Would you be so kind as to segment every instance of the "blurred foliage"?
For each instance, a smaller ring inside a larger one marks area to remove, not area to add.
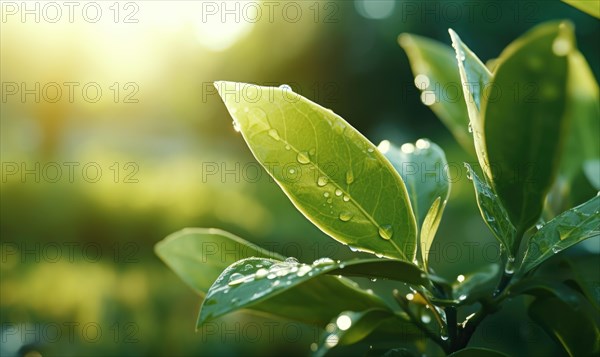
[[[404,31],[419,34],[450,44],[446,28],[453,27],[484,61],[495,58],[510,41],[536,24],[550,19],[567,18],[575,23],[578,45],[598,79],[600,71],[599,21],[559,1],[482,1],[470,11],[468,1],[385,1],[375,5],[360,1],[297,2],[304,13],[297,22],[288,21],[276,10],[273,20],[220,22],[217,14],[202,22],[206,2],[136,2],[138,23],[113,22],[111,4],[101,3],[104,16],[96,24],[83,20],[77,7],[73,23],[66,20],[67,8],[57,23],[9,14],[4,2],[0,35],[2,92],[0,147],[2,156],[1,208],[0,313],[3,356],[35,350],[45,355],[99,355],[306,354],[320,331],[284,321],[274,323],[237,313],[193,334],[199,299],[157,260],[151,246],[169,233],[187,226],[216,226],[234,232],[270,250],[308,262],[324,255],[342,259],[352,253],[334,244],[300,215],[258,165],[232,129],[229,116],[211,82],[220,79],[270,85],[289,83],[295,91],[337,112],[373,142],[385,139],[404,143],[426,136],[444,147],[450,164],[471,160],[432,113],[420,102],[407,59],[395,38]],[[440,246],[451,247],[430,255],[430,265],[442,276],[451,277],[487,264],[496,256],[490,247],[495,243],[479,218],[470,182],[462,179],[455,182],[438,234]],[[528,320],[506,318],[525,315],[523,300],[517,300],[485,324],[478,338],[505,351],[532,351],[533,346],[548,346],[541,354],[555,353],[549,339]],[[53,103],[43,96],[37,104],[33,95],[10,94],[6,83],[26,84],[28,90],[38,82],[43,86],[56,81],[62,88],[62,98]],[[86,101],[80,93],[85,83],[97,83],[104,93],[95,103]],[[95,162],[103,172],[97,183],[81,172],[83,166]],[[63,173],[58,182],[52,182],[52,163],[57,163]],[[39,164],[40,183],[32,173],[21,177],[23,167],[33,170]],[[64,82],[78,82],[72,102]],[[71,181],[66,163],[78,163]],[[367,353],[360,346],[339,353]],[[131,12],[120,3],[120,20]],[[133,93],[137,103],[125,103],[127,95]],[[101,337],[95,338],[93,326],[101,327]],[[585,248],[567,254],[585,254]],[[263,335],[256,339],[256,324]],[[15,162],[20,171],[11,174]],[[360,286],[371,287],[367,279]]]

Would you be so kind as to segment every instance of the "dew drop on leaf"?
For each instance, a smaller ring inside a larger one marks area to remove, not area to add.
[[[337,335],[333,334],[332,334],[327,337],[325,345],[327,348],[331,348],[335,347],[338,343],[339,342],[339,338]]]
[[[346,195],[343,197],[343,201],[346,202],[350,201],[350,197]]]
[[[294,257],[289,257],[285,259],[285,263],[292,264],[297,264],[300,262]]]
[[[333,264],[335,263],[332,259],[325,257],[326,258],[321,258],[314,261],[312,265],[315,266],[320,266]]]
[[[290,86],[286,84],[283,84],[279,86],[279,89],[287,91],[292,91],[292,90],[291,86]]]
[[[350,317],[346,315],[340,315],[336,320],[336,324],[339,329],[343,331],[344,331],[348,330],[351,326],[352,325],[352,321]]]
[[[299,152],[297,155],[297,161],[301,164],[306,164],[310,163],[310,159],[309,158],[308,153],[304,152]]]
[[[354,181],[354,175],[351,169],[346,172],[346,183],[349,185],[353,183]]]
[[[255,274],[255,279],[259,279],[263,278],[268,275],[268,270],[264,269],[265,268],[261,268],[257,270]]]
[[[320,188],[321,187],[325,186],[328,182],[328,181],[327,177],[323,176],[319,176],[317,180],[317,184]]]
[[[339,215],[339,219],[344,222],[346,222],[350,220],[353,216],[352,213],[348,212],[341,212]]]
[[[466,300],[467,296],[468,295],[463,294],[461,295],[457,298],[461,301],[462,301]]]
[[[336,189],[335,191],[335,195],[339,197],[340,196],[342,195],[342,191],[340,189]]]
[[[239,123],[234,120],[233,122],[232,120],[232,123],[233,127],[236,132],[240,132],[241,130]]]
[[[392,239],[391,238],[393,234],[393,229],[391,225],[387,224],[386,225],[382,225],[379,229],[378,232],[381,238],[382,238],[386,240]]]
[[[272,138],[277,141],[281,140],[280,139],[278,132],[276,129],[271,129],[268,131],[268,135]]]

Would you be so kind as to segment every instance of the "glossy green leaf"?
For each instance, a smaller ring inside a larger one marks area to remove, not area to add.
[[[555,297],[570,305],[571,307],[576,308],[581,304],[575,291],[563,283],[546,279],[543,280],[539,279],[524,279],[514,284],[509,287],[509,295],[514,296],[524,294],[543,298],[550,297]]]
[[[542,227],[530,238],[520,271],[523,274],[533,269],[547,259],[564,250],[586,239],[600,236],[600,196],[596,196],[590,200],[559,215],[547,223]]]
[[[592,16],[600,19],[600,1],[594,0],[561,0],[564,2],[588,14]]]
[[[466,105],[462,97],[462,87],[458,69],[455,64],[455,54],[451,47],[443,43],[416,35],[404,33],[398,37],[399,44],[407,54],[415,80],[415,84],[421,91],[422,102],[429,105],[431,109],[451,132],[455,138],[467,152],[474,153],[473,141],[468,131],[469,118]]]
[[[155,245],[155,252],[182,280],[199,294],[204,295],[223,270],[238,260],[250,257],[261,257],[279,259],[286,259],[278,254],[268,251],[227,232],[218,229],[208,228],[186,228],[170,235]]]
[[[401,176],[406,186],[417,222],[417,226],[420,232],[421,251],[423,261],[426,267],[427,261],[427,255],[441,219],[450,191],[450,185],[446,171],[447,163],[444,151],[437,145],[425,139],[419,139],[415,144],[407,143],[398,148],[388,141],[381,142],[378,148],[388,159]]]
[[[500,269],[498,263],[494,263],[485,266],[473,273],[460,276],[460,281],[456,281],[452,286],[453,292],[453,297],[461,304],[469,304],[477,301],[484,296],[489,296],[494,290]]]
[[[348,261],[335,263],[327,273],[334,275],[339,275],[355,277],[376,278],[381,278],[395,280],[414,285],[427,285],[428,281],[424,272],[415,265],[404,261],[385,259],[357,259]],[[433,277],[430,274],[429,278]]]
[[[507,357],[507,355],[498,351],[489,349],[481,348],[466,348],[450,354],[449,353],[448,357]]]
[[[592,71],[582,54],[578,51],[573,51],[568,55],[567,116],[571,118],[569,127],[567,131],[567,138],[561,163],[560,172],[567,182],[572,182],[574,177],[583,169],[586,173],[586,162],[600,159],[600,113],[600,92]],[[592,185],[600,179],[600,171],[590,177]]]
[[[340,242],[374,253],[411,262],[416,255],[416,223],[405,186],[400,176],[375,146],[345,121],[331,111],[304,98],[285,87],[276,88],[229,82],[215,82],[216,86],[230,113],[255,157],[267,170],[299,210],[321,230]]]
[[[293,258],[289,258],[284,261],[261,258],[249,258],[234,263],[223,272],[211,287],[201,308],[198,325],[239,309],[250,307],[254,310],[262,311],[299,321],[314,324],[324,324],[344,310],[363,311],[373,308],[388,309],[386,304],[378,297],[359,289],[350,280],[325,274],[342,273],[347,265],[361,264],[358,260],[339,264],[327,258],[315,261],[312,265],[300,264]],[[373,260],[366,260],[365,265],[373,264]],[[420,282],[424,280],[420,276],[415,278]]]
[[[472,133],[476,154],[485,176],[488,181],[491,177],[491,172],[489,168],[489,162],[486,150],[485,141],[482,103],[485,101],[492,75],[485,65],[481,61],[461,40],[459,36],[450,28],[449,31],[456,54],[455,63],[457,61],[465,100],[468,111],[470,130]]]
[[[563,133],[568,125],[566,99],[568,55],[575,47],[572,26],[566,23],[551,23],[538,26],[509,45],[500,56],[498,64],[490,90],[482,104],[485,131],[484,135],[493,186],[517,231],[523,233],[537,221],[541,214],[545,198],[553,182],[558,168],[560,153],[565,139]]]
[[[377,309],[372,309],[360,312],[346,311],[337,316],[326,326],[325,331],[320,338],[317,351],[315,351],[314,356],[324,356],[328,351],[337,346],[347,345],[355,343],[363,339],[376,329],[383,323],[387,321],[393,322],[397,324],[411,324],[407,319],[402,319],[389,310]]]
[[[514,256],[514,245],[516,230],[510,221],[508,215],[502,205],[498,197],[490,186],[484,181],[479,178],[470,165],[465,163],[467,171],[467,175],[473,182],[478,206],[483,219],[486,224],[500,243],[509,249],[511,256]]]
[[[570,356],[590,356],[597,355],[600,351],[600,331],[592,318],[582,309],[575,309],[558,298],[551,297],[547,298],[540,298],[533,301],[528,310],[529,315],[531,319],[541,326],[555,341],[561,345]]]

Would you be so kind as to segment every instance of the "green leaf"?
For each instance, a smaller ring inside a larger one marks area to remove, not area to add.
[[[498,351],[489,349],[481,348],[466,348],[450,354],[449,353],[448,357],[507,357],[507,355]]]
[[[564,2],[596,18],[600,19],[600,2],[596,0],[561,0]]]
[[[286,259],[280,255],[261,248],[230,233],[215,228],[186,228],[170,235],[155,245],[155,252],[182,280],[199,294],[204,295],[223,270],[238,260],[250,257],[261,257],[279,259]]]
[[[345,272],[346,267],[363,264],[361,261],[338,263],[326,258],[315,261],[312,265],[300,264],[293,258],[289,258],[284,261],[262,258],[248,258],[235,263],[226,269],[212,285],[202,305],[198,322],[198,326],[205,322],[242,308],[252,307],[253,310],[263,311],[291,319],[312,324],[324,324],[343,311],[364,311],[372,308],[389,309],[379,297],[360,289],[350,280],[324,274],[340,274]],[[425,282],[421,274],[409,276],[407,280],[418,283]],[[364,261],[366,269],[373,264],[373,259]],[[395,268],[402,268],[408,264],[402,262]],[[379,260],[386,265],[391,262]],[[398,272],[397,276],[403,274]]]
[[[421,252],[424,265],[427,266],[427,255],[441,219],[450,191],[450,186],[447,173],[447,161],[443,150],[436,144],[424,139],[419,139],[415,145],[408,143],[399,148],[387,141],[383,141],[378,147],[402,177],[406,185],[412,206],[420,232]]]
[[[377,278],[381,278],[395,280],[410,284],[427,286],[428,282],[425,273],[414,264],[398,260],[382,259],[356,259],[348,261],[336,263],[336,267],[331,266],[333,270],[327,271],[328,274],[356,277]],[[430,274],[429,278],[433,277]]]
[[[370,252],[411,262],[416,255],[416,223],[405,186],[400,176],[375,146],[339,116],[285,88],[261,87],[254,85],[230,82],[215,82],[216,86],[236,124],[257,160],[263,165],[298,209],[321,230],[340,242]]]
[[[470,130],[473,134],[473,138],[476,154],[485,176],[489,180],[492,176],[489,167],[489,163],[485,146],[484,123],[482,116],[483,111],[482,107],[492,75],[485,65],[481,61],[461,40],[459,36],[450,28],[449,31],[456,54],[456,61],[458,65],[466,106],[468,110]]]
[[[493,190],[487,183],[479,178],[470,165],[465,163],[467,171],[467,175],[473,182],[478,206],[483,219],[501,245],[507,247],[510,256],[514,256],[514,246],[516,230],[510,221],[508,215],[502,205],[498,197]]]
[[[533,269],[543,262],[557,253],[570,247],[586,239],[600,236],[600,196],[596,196],[590,200],[559,215],[550,221],[542,227],[530,238],[526,252],[521,266],[520,273],[524,274]]]
[[[472,138],[468,131],[469,118],[466,105],[462,98],[462,87],[458,69],[455,64],[455,54],[451,47],[440,42],[412,34],[404,33],[398,37],[399,44],[407,54],[415,80],[415,84],[422,92],[422,101],[429,104],[431,109],[450,131],[462,147],[469,153],[474,153]]]
[[[572,26],[566,23],[552,23],[538,26],[509,45],[500,56],[490,89],[483,101],[481,109],[484,119],[484,135],[493,186],[517,231],[521,235],[537,221],[541,214],[545,198],[554,180],[558,168],[560,151],[565,140],[563,133],[568,124],[566,100],[568,55],[575,46]]]
[[[570,356],[588,356],[597,355],[600,350],[600,334],[598,327],[584,309],[575,309],[558,298],[550,297],[535,299],[529,307],[528,312],[531,319],[541,326],[555,341],[561,345]]]
[[[498,263],[494,263],[485,266],[473,273],[462,276],[462,281],[455,282],[452,287],[453,291],[453,297],[461,304],[469,304],[477,301],[481,298],[488,295],[493,291],[500,269]]]
[[[545,280],[537,279],[524,279],[514,284],[509,287],[509,294],[512,296],[516,296],[521,294],[525,294],[543,298],[550,297],[555,297],[570,305],[571,307],[576,309],[579,307],[580,303],[579,299],[575,291],[563,283],[546,279]]]
[[[586,162],[600,160],[600,118],[600,95],[599,88],[589,65],[583,56],[579,51],[573,51],[568,55],[567,116],[571,118],[566,141],[563,157],[561,161],[560,174],[570,183],[582,169],[586,172]],[[596,175],[589,177],[592,184],[600,180],[600,171]]]
[[[353,344],[361,340],[366,337],[383,323],[387,321],[393,322],[397,324],[409,324],[408,319],[403,319],[389,310],[374,309],[359,312],[349,311],[345,311],[333,319],[326,327],[325,331],[321,336],[318,345],[318,350],[314,352],[314,356],[323,356],[331,349],[338,346]]]

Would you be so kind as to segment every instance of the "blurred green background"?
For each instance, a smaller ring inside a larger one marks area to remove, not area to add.
[[[236,313],[194,333],[196,314],[201,301],[153,254],[153,244],[182,227],[219,227],[282,254],[309,262],[322,256],[349,257],[355,254],[324,235],[303,218],[254,160],[242,139],[233,130],[230,117],[211,83],[217,79],[271,85],[289,84],[297,92],[337,112],[376,144],[386,138],[398,144],[426,137],[440,144],[457,168],[470,159],[428,108],[420,102],[407,59],[397,42],[398,33],[408,32],[431,37],[450,44],[447,28],[452,27],[483,60],[496,57],[509,42],[536,24],[551,19],[571,19],[576,27],[578,44],[597,77],[600,70],[600,22],[558,1],[349,1],[243,2],[200,1],[76,2],[72,10],[62,3],[30,2],[2,2],[0,75],[2,83],[1,130],[2,177],[1,190],[1,355],[57,356],[254,354],[259,355],[305,355],[320,331],[299,324]],[[497,246],[478,215],[472,187],[464,175],[455,184],[437,237],[439,249],[431,264],[441,275],[452,277],[497,259]],[[473,343],[524,355],[556,353],[556,348],[543,332],[524,317],[525,301],[516,301],[482,326]],[[389,293],[391,284],[360,281],[360,285]],[[342,353],[364,354],[369,344]]]

